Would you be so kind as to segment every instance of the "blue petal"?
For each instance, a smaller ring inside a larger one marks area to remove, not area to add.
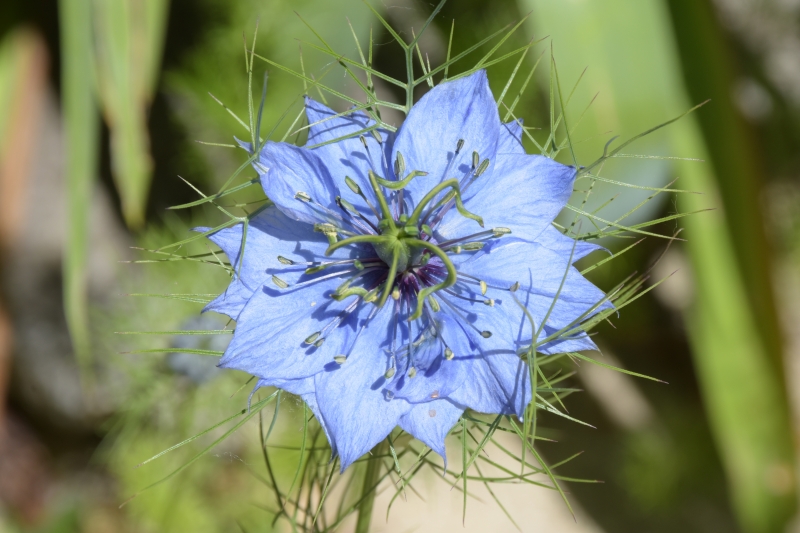
[[[446,399],[440,399],[430,402],[416,405],[400,418],[399,424],[401,428],[423,442],[430,448],[444,459],[446,469],[445,437],[460,418],[465,409]]]
[[[521,119],[502,124],[497,147],[497,154],[526,154],[522,141],[523,128]]]
[[[311,224],[318,222],[336,222],[341,219],[334,202],[339,191],[332,179],[326,166],[314,152],[285,143],[268,142],[262,150],[259,157],[261,184],[267,196],[284,213],[293,219]],[[326,214],[312,203],[297,198],[297,193],[304,193],[311,197],[315,202],[333,210],[334,215]]]
[[[353,302],[352,298],[338,302],[330,298],[330,294],[341,284],[342,279],[334,278],[321,281],[298,290],[286,292],[266,286],[255,293],[247,303],[238,318],[234,338],[220,361],[220,367],[238,369],[263,378],[275,378],[294,379],[311,376],[322,371],[333,362],[333,357],[347,352],[355,340],[361,323],[375,306],[361,303],[352,311],[345,311]],[[340,316],[345,317],[341,323],[319,337],[326,339],[319,348],[304,342],[311,335],[321,331]],[[367,331],[379,331],[386,336],[386,327],[380,324],[386,321],[387,312],[377,314]]]
[[[573,263],[593,252],[599,250],[606,250],[602,246],[582,240],[576,240],[567,236],[550,224],[536,239],[536,242],[548,249],[557,253],[568,261],[571,255]]]
[[[343,184],[346,175],[353,179],[374,205],[377,203],[368,178],[369,169],[388,179],[393,175],[391,153],[395,134],[380,128],[379,133],[382,139],[382,144],[378,143],[371,133],[362,133],[365,129],[374,126],[375,122],[362,112],[354,112],[338,117],[336,112],[308,97],[306,103],[306,112],[310,128],[307,147],[327,142],[347,135],[352,137],[311,149],[325,165],[333,181],[339,185]],[[355,194],[347,187],[341,187],[342,195],[363,213],[368,213],[369,209],[361,197]],[[365,141],[368,151],[364,146]]]
[[[386,437],[398,423],[400,417],[411,409],[411,404],[401,399],[388,399],[383,388],[384,381],[383,374],[387,366],[387,356],[383,350],[388,347],[388,327],[391,320],[385,320],[381,323],[372,323],[365,329],[354,350],[343,365],[315,375],[316,396],[321,412],[340,457],[342,471]],[[389,315],[389,313],[379,313],[375,318]]]
[[[559,328],[564,327],[603,299],[605,294],[585,278],[560,255],[536,243],[530,243],[516,239],[504,238],[483,249],[461,265],[460,271],[483,280],[491,286],[499,288],[497,297],[514,302],[504,290],[519,281],[521,287],[516,296],[527,307],[538,323],[550,311],[547,325]],[[608,301],[591,314],[613,307]],[[559,300],[552,304],[557,293]]]
[[[455,299],[451,300],[464,321],[468,320],[478,329],[464,328],[464,332],[474,348],[470,355],[473,359],[470,376],[462,383],[461,387],[448,396],[450,400],[480,412],[521,415],[530,399],[530,386],[527,377],[527,368],[517,355],[519,349],[529,343],[532,336],[531,328],[521,310],[510,297],[495,300],[495,307],[488,307],[483,304],[473,304]],[[482,336],[479,331],[488,331],[493,334],[487,339]]]
[[[466,380],[461,387],[448,397],[451,401],[464,405],[478,412],[494,414],[515,414],[522,418],[525,409],[531,399],[531,391],[527,365],[517,356],[506,354],[496,354],[489,357],[478,358],[474,367],[474,379]]]
[[[270,386],[276,387],[301,397],[306,403],[321,426],[332,447],[332,456],[336,456],[336,450],[331,439],[327,428],[321,415],[314,391],[314,378],[304,378],[295,380],[277,379],[259,379],[251,394],[251,397],[260,388]]]
[[[398,351],[397,358],[397,372],[386,387],[393,392],[396,398],[401,398],[412,403],[429,402],[437,398],[444,398],[459,387],[470,374],[473,358],[462,357],[471,352],[468,341],[457,319],[445,312],[435,314],[437,322],[436,329],[432,331],[429,328],[424,341],[412,349],[413,363],[416,370],[416,376],[409,379],[408,374],[411,365],[405,348]],[[460,355],[449,361],[444,358],[445,343],[453,352]],[[408,346],[408,339],[404,324],[402,324],[404,337],[403,344]],[[415,327],[415,335],[412,341],[416,342],[419,331]]]
[[[490,167],[495,166],[492,175],[483,174],[470,187],[469,193],[465,195],[465,207],[470,211],[484,218],[485,227],[505,227],[511,229],[513,236],[533,242],[552,222],[570,198],[576,173],[574,168],[563,165],[543,156],[514,154],[498,154]],[[461,216],[456,209],[450,209],[437,230],[442,238],[448,239],[470,234],[476,231],[474,221]]]
[[[327,240],[322,234],[314,232],[312,226],[295,222],[274,207],[270,207],[260,213],[249,222],[243,263],[239,264],[242,241],[243,225],[239,224],[230,228],[223,229],[209,236],[210,240],[219,246],[228,257],[235,270],[235,276],[227,290],[205,307],[204,311],[209,310],[225,314],[236,319],[250,297],[274,274],[289,283],[295,283],[301,275],[305,266],[288,267],[280,263],[276,257],[282,255],[293,260],[307,262],[348,258],[353,250],[345,251],[338,250],[330,257],[326,258],[324,254],[329,244]],[[196,231],[207,231],[207,228],[196,228]]]
[[[446,179],[463,176],[470,169],[473,151],[477,151],[481,158],[494,159],[501,127],[496,104],[490,89],[485,71],[481,70],[471,75],[454,81],[442,83],[431,90],[413,106],[397,135],[392,160],[396,159],[396,153],[401,152],[409,170],[418,170],[428,172],[427,176],[415,178],[405,190],[417,203],[433,186]],[[459,155],[454,154],[459,140],[465,140]]]

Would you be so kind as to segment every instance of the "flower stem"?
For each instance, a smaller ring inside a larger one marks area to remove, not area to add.
[[[387,440],[383,440],[372,449],[371,454],[372,454],[367,463],[367,469],[363,484],[361,501],[359,508],[355,533],[369,533],[371,520],[377,488],[380,476],[380,472],[383,465],[383,457],[386,453],[388,442]]]

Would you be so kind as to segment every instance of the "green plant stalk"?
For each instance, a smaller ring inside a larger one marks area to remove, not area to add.
[[[65,248],[63,264],[64,288],[64,309],[75,355],[84,377],[88,376],[91,360],[91,348],[88,313],[87,271],[89,208],[96,174],[99,128],[99,119],[96,103],[92,54],[92,25],[91,0],[59,0],[62,68],[62,102],[65,144],[67,196],[67,242]]]
[[[99,90],[105,118],[110,128],[112,164],[112,173],[121,198],[123,215],[129,227],[139,230],[143,225],[153,166],[151,158],[147,125],[148,110],[155,89],[165,33],[169,4],[168,0],[150,0],[146,2],[94,0],[94,23]]]
[[[369,533],[372,514],[377,490],[376,486],[380,477],[380,472],[383,466],[383,456],[388,452],[388,440],[385,439],[374,447],[371,452],[371,456],[367,462],[367,467],[362,488],[361,502],[359,507],[355,533]]]
[[[767,533],[784,531],[797,509],[795,484],[791,482],[795,468],[791,423],[782,360],[783,350],[771,283],[770,253],[759,202],[760,169],[757,144],[732,102],[730,88],[736,79],[726,39],[709,1],[668,0],[688,91],[692,98],[711,97],[713,105],[694,119],[704,132],[709,158],[717,180],[702,187],[705,192],[717,191],[724,210],[684,220],[697,288],[696,304],[687,312],[687,322],[705,402],[711,417],[713,432],[728,474],[732,499],[741,525],[746,532]],[[702,203],[700,199],[679,198],[683,210]]]
[[[727,52],[724,39],[713,40],[718,33],[709,3],[678,0],[633,3],[617,0],[587,5],[571,12],[559,4],[519,0],[537,14],[532,19],[556,39],[560,73],[574,73],[588,63],[593,71],[614,75],[599,79],[610,86],[586,118],[599,131],[608,127],[609,116],[617,121],[614,127],[634,135],[710,97],[713,101],[705,108],[669,126],[659,137],[637,141],[634,154],[652,153],[667,141],[670,155],[688,156],[710,161],[706,163],[676,161],[673,168],[659,167],[682,178],[681,188],[699,192],[703,195],[681,194],[677,201],[681,212],[720,207],[724,209],[690,216],[680,220],[694,275],[695,301],[684,314],[699,382],[711,429],[726,473],[732,506],[744,532],[761,533],[783,531],[795,507],[795,488],[791,482],[774,483],[776,479],[792,480],[794,461],[787,404],[780,361],[780,349],[775,347],[775,311],[770,301],[768,275],[758,210],[752,209],[753,187],[759,173],[753,171],[754,147],[731,120],[728,106],[730,81],[723,81],[725,57],[714,55]],[[705,139],[699,128],[708,119]],[[670,27],[669,9],[677,23]],[[569,65],[571,56],[581,63]],[[640,181],[636,185],[661,185]],[[671,110],[659,115],[652,110]],[[598,83],[590,76],[586,84]],[[575,147],[580,160],[582,147]]]

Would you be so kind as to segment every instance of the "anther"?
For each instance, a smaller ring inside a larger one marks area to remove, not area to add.
[[[277,258],[279,262],[285,265],[293,265],[296,263],[295,262],[289,259],[279,255]]]
[[[460,152],[464,145],[464,139],[459,139],[457,143],[456,152],[456,154],[460,153]]]
[[[378,144],[382,144],[383,140],[382,137],[377,129],[374,129],[370,131],[370,132],[373,137],[378,143]]]
[[[453,253],[458,254],[460,254],[463,248],[459,245],[456,245],[450,249]]]
[[[401,295],[400,290],[398,287],[396,287],[392,290],[391,294],[392,298],[396,301],[398,301]]]
[[[355,214],[358,214],[359,212],[350,202],[344,199],[337,195],[336,200],[337,204],[339,205],[348,211]]]
[[[390,379],[395,375],[396,371],[395,367],[391,367],[385,372],[384,376],[386,379]]]
[[[428,251],[424,252],[420,259],[420,266],[423,266],[427,265],[430,260],[431,256],[431,255]]]
[[[321,347],[325,340],[325,338],[321,338],[314,342],[313,345],[318,348]]]
[[[365,268],[363,264],[360,260],[356,259],[355,261],[354,259],[354,264],[355,268],[359,270],[363,270]]]
[[[510,229],[505,227],[496,227],[491,230],[493,233],[493,237],[499,237],[512,233]]]
[[[485,243],[481,242],[472,242],[468,243],[463,244],[463,250],[468,251],[474,251],[481,250],[485,245]]]
[[[483,301],[484,304],[491,307],[494,307],[495,303],[495,300],[493,299],[488,299]]]
[[[321,332],[316,332],[311,335],[307,337],[304,341],[305,344],[314,344],[320,336]]]
[[[321,264],[323,265],[319,265],[312,267],[307,268],[304,272],[305,274],[309,275],[317,273],[322,271],[327,268],[330,264]]]
[[[428,302],[433,312],[439,312],[440,310],[440,306],[437,300],[433,298],[434,297],[429,295],[427,299]]]
[[[332,224],[328,223],[315,223],[313,227],[315,232],[319,232],[324,234],[333,233],[338,233],[338,228]]]
[[[432,230],[430,226],[426,224],[423,224],[421,227],[421,232],[427,235],[432,236]]]
[[[333,358],[336,363],[340,365],[344,364],[346,362],[347,358],[347,356],[345,355],[338,355]]]
[[[361,190],[358,184],[348,176],[345,176],[345,182],[352,192],[356,194],[361,195]]]
[[[453,359],[454,357],[454,352],[448,347],[446,347],[444,354],[445,359],[448,360],[448,361]]]
[[[489,338],[492,336],[492,332],[487,330],[485,330],[480,333],[483,338]]]
[[[417,372],[416,368],[412,366],[409,370],[407,375],[408,375],[409,378],[413,378],[416,376]]]
[[[404,159],[401,153],[397,151],[397,156],[394,165],[394,170],[395,176],[399,179],[405,172],[405,164]]]
[[[480,283],[480,286],[481,294],[485,296],[488,289],[486,282],[481,280],[479,283]]]
[[[288,287],[288,283],[274,275],[271,277],[273,283],[277,286],[282,289],[286,289]]]
[[[415,237],[419,235],[420,231],[418,227],[413,225],[408,225],[403,228],[404,232],[408,235],[415,236]]]
[[[520,285],[520,284],[517,280],[509,289],[509,291],[513,293],[517,291],[519,289]]]
[[[484,159],[483,161],[477,169],[474,174],[475,177],[478,177],[482,175],[487,169],[490,163],[489,159]]]
[[[367,140],[366,139],[364,135],[361,135],[359,138],[364,147],[368,150]]]
[[[305,202],[311,202],[312,198],[307,193],[300,191],[298,191],[295,195],[295,199],[298,199]]]
[[[472,169],[474,170],[478,167],[480,160],[480,159],[479,155],[477,151],[473,151],[472,156]]]
[[[366,296],[364,296],[363,301],[367,303],[373,302],[378,298],[379,288],[375,288],[368,292]]]

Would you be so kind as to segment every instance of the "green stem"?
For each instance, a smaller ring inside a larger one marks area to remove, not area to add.
[[[387,242],[390,238],[385,236],[377,235],[360,235],[352,237],[334,243],[329,246],[325,253],[326,256],[330,256],[336,249],[358,242],[379,243]]]
[[[380,477],[380,472],[383,465],[383,457],[386,453],[389,441],[383,440],[372,449],[372,454],[367,463],[367,469],[364,480],[356,527],[354,533],[369,533],[371,518],[373,513],[374,503],[377,491],[377,487]]]
[[[419,203],[409,218],[406,225],[418,225],[423,209],[442,191],[448,188],[452,188],[458,212],[465,217],[477,221],[482,228],[483,222],[482,218],[466,210],[462,203],[459,185],[457,179],[453,178],[444,181],[440,183],[426,194]]]
[[[433,286],[427,287],[420,291],[417,297],[417,305],[414,313],[409,319],[413,320],[417,319],[421,316],[424,302],[427,296],[439,290],[447,288],[455,284],[457,280],[457,272],[452,262],[444,251],[437,246],[429,242],[416,239],[405,238],[404,240],[407,245],[412,246],[422,247],[429,250],[435,255],[441,259],[447,270],[447,278],[442,282]]]
[[[378,302],[376,307],[380,308],[383,306],[392,290],[394,285],[394,281],[397,274],[397,270],[399,257],[399,253],[396,248],[392,257],[392,261],[384,289]]]
[[[373,171],[369,171],[368,174],[370,183],[377,198],[383,219],[381,221],[386,223],[392,229],[396,229],[392,215],[385,197],[381,188],[378,182],[378,178]]]

